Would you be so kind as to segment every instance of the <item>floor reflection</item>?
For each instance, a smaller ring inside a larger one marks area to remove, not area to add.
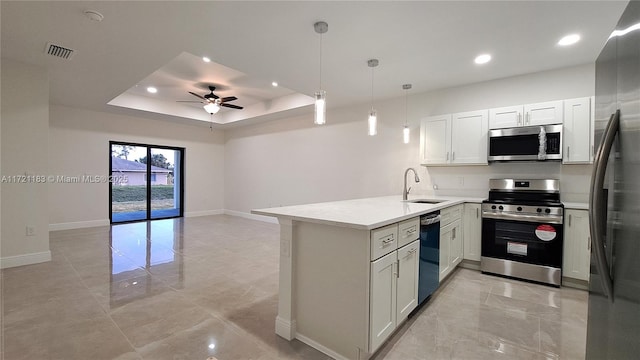
[[[110,235],[110,305],[112,309],[148,296],[166,290],[166,286],[159,286],[162,280],[152,277],[152,273],[160,273],[174,276],[178,287],[184,280],[184,263],[180,253],[184,246],[184,241],[182,235],[182,219],[166,219],[116,225],[111,226]]]

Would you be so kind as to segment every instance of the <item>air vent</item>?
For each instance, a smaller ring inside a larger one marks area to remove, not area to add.
[[[75,52],[73,49],[66,48],[62,46],[54,44],[50,42],[46,44],[45,52],[49,55],[56,57],[63,58],[61,59],[71,60]]]

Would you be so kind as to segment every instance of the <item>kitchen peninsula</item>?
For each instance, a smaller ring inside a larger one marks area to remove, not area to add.
[[[287,340],[297,339],[337,359],[368,359],[407,317],[417,304],[417,287],[420,222],[421,215],[449,208],[461,209],[464,202],[480,203],[482,199],[446,197],[429,197],[434,203],[416,203],[418,196],[403,202],[399,196],[380,197],[253,210],[253,214],[277,217],[280,225],[280,259],[278,315],[276,319],[276,333]]]

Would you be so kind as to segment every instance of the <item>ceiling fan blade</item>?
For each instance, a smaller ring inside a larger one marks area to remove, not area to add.
[[[225,97],[220,100],[223,102],[227,102],[237,100],[237,97],[233,96],[228,96],[230,97]]]
[[[220,106],[225,107],[236,109],[243,109],[243,107],[235,105],[223,103],[221,103]]]
[[[207,101],[209,100],[204,97],[200,95],[193,92],[188,92],[191,94],[203,100]]]
[[[175,102],[191,103],[204,103],[201,101],[182,101],[179,100]]]

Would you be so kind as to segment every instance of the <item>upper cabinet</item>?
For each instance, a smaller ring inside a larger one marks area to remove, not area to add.
[[[563,144],[563,164],[569,164],[588,163],[593,161],[594,125],[594,118],[592,115],[593,111],[591,103],[591,98],[586,97],[582,98],[564,100]]]
[[[426,165],[464,165],[487,164],[487,148],[488,114],[487,110],[467,112],[430,117],[421,120],[421,164]]]
[[[553,124],[558,124],[563,122],[563,102],[560,100],[533,104],[521,105],[490,109],[489,112],[489,129],[511,128],[512,127],[529,126]]]

